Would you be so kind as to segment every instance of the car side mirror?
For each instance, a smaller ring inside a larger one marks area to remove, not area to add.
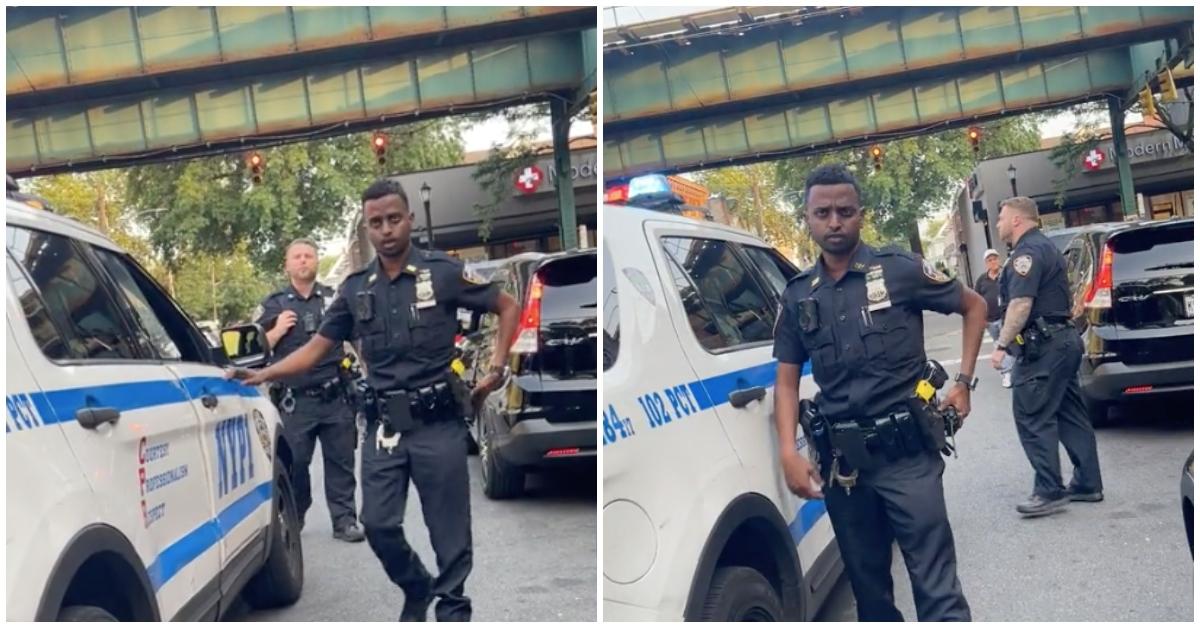
[[[270,346],[262,327],[257,324],[245,324],[226,328],[222,330],[221,335],[222,346],[226,354],[235,366],[249,368],[259,368],[265,366],[271,357]]]

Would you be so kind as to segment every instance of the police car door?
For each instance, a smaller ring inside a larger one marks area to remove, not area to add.
[[[714,408],[751,481],[747,489],[764,495],[778,506],[801,550],[801,566],[807,570],[825,542],[802,543],[818,519],[823,503],[817,502],[806,508],[788,492],[779,469],[777,441],[773,420],[774,398],[773,389],[777,362],[773,358],[773,332],[777,303],[774,292],[762,281],[741,247],[763,245],[751,237],[734,232],[709,228],[701,222],[694,226],[671,223],[651,227],[663,276],[675,284],[674,292],[684,298],[668,299],[686,357],[700,379],[701,405]]]
[[[205,463],[199,440],[198,420],[183,385],[134,333],[116,290],[99,267],[87,244],[58,234],[8,225],[8,248],[50,313],[57,332],[66,342],[66,357],[33,350],[25,355],[53,415],[42,420],[59,422],[98,500],[93,504],[95,520],[112,525],[128,537],[143,561],[163,617],[172,617],[217,577],[220,558],[211,548],[212,501],[208,496]]]
[[[223,570],[222,592],[227,593],[234,580],[260,553],[266,536],[255,536],[269,526],[273,476],[270,455],[270,437],[263,412],[254,408],[255,404],[269,404],[256,389],[225,379],[223,369],[214,362],[214,349],[190,321],[144,271],[126,256],[104,250],[97,250],[98,258],[119,289],[142,335],[162,357],[164,364],[180,381],[200,422],[201,446],[207,465],[209,492],[194,499],[212,501],[220,550],[211,550],[220,555]],[[253,549],[242,552],[253,540],[260,551],[256,555]]]

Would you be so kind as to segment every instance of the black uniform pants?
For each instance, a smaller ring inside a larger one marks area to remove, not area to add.
[[[938,454],[928,453],[902,459],[868,472],[860,472],[856,485],[847,494],[844,488],[826,478],[825,501],[838,545],[856,600],[859,621],[903,621],[903,616],[895,605],[891,573],[892,545],[895,540],[899,545],[910,577],[919,621],[970,621],[970,611],[957,577],[956,556],[952,533],[945,506],[942,479],[945,464]]]
[[[362,453],[363,522],[369,544],[382,563],[389,578],[405,592],[407,598],[432,593],[440,598],[436,610],[437,621],[470,621],[471,603],[464,593],[465,583],[473,563],[466,425],[461,419],[422,425],[403,435],[391,452],[376,443],[377,424],[369,426]],[[410,478],[417,489],[425,521],[436,556],[439,573],[435,581],[406,540],[403,526]]]
[[[1102,485],[1095,434],[1087,414],[1081,393],[1078,375],[1084,344],[1072,326],[1055,332],[1044,344],[1038,360],[1031,362],[1021,358],[1013,370],[1013,410],[1019,438],[1035,473],[1034,493],[1048,499],[1059,499],[1064,493],[1059,454],[1059,441],[1063,444],[1074,467],[1072,485],[1085,492],[1102,491]]]
[[[294,456],[292,483],[301,520],[312,504],[310,468],[317,440],[320,440],[324,463],[325,495],[334,530],[356,523],[355,490],[355,444],[357,429],[351,409],[340,399],[326,401],[298,394],[294,397],[296,405],[292,413],[282,413],[286,434]]]

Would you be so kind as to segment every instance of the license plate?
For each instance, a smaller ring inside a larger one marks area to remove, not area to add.
[[[1194,294],[1184,294],[1185,313],[1187,318],[1194,318],[1194,313],[1193,315],[1194,307]]]

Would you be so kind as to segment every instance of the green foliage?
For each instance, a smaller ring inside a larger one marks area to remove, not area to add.
[[[339,256],[335,255],[328,255],[321,257],[318,263],[318,271],[317,276],[322,277],[326,276],[338,261]]]
[[[72,175],[66,174],[32,178],[27,188],[29,192],[46,199],[57,213],[73,218],[98,230],[149,267],[154,265],[150,249],[144,239],[138,235],[137,213],[126,205],[126,180],[123,172],[118,170],[107,170]]]
[[[164,208],[147,216],[150,244],[174,269],[187,253],[224,254],[243,244],[248,257],[259,267],[278,267],[286,244],[298,236],[321,239],[343,231],[347,222],[358,210],[361,192],[376,178],[385,174],[371,148],[367,132],[261,150],[265,163],[262,184],[253,184],[241,153],[132,168],[129,173],[129,200],[138,209]],[[389,130],[388,174],[448,166],[460,162],[462,153],[460,122],[445,119],[411,124]]]
[[[882,169],[876,172],[866,146],[787,159],[777,162],[778,182],[782,187],[802,192],[806,175],[819,165],[827,163],[844,163],[856,172],[862,192],[862,203],[883,239],[894,242],[907,240],[914,249],[919,246],[918,221],[948,206],[959,186],[973,170],[979,160],[1035,150],[1039,147],[1038,127],[1042,117],[1038,115],[1025,115],[982,125],[983,137],[978,157],[974,154],[963,129],[955,129],[908,138],[882,144],[884,152]]]
[[[266,295],[275,288],[275,283],[282,283],[282,274],[274,273],[280,280],[274,283],[257,270],[254,264],[243,249],[226,255],[190,255],[179,261],[179,268],[174,278],[176,298],[188,313],[197,320],[209,320],[215,317],[222,326],[249,320],[253,311]]]
[[[1063,210],[1066,200],[1066,189],[1070,181],[1082,171],[1082,156],[1097,147],[1103,138],[1101,131],[1107,124],[1107,116],[1099,115],[1107,110],[1107,103],[1101,101],[1084,103],[1071,107],[1070,111],[1074,118],[1074,127],[1072,131],[1064,135],[1060,144],[1051,150],[1049,159],[1058,174],[1052,182],[1055,189],[1055,205],[1059,210]]]

